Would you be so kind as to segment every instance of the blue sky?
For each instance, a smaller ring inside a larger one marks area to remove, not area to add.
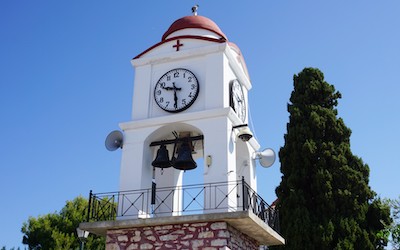
[[[67,201],[79,195],[87,196],[91,189],[98,192],[118,190],[120,152],[108,152],[104,147],[104,139],[109,132],[118,128],[118,123],[130,120],[134,73],[129,60],[159,41],[172,22],[190,13],[191,6],[200,4],[199,13],[215,21],[229,39],[240,47],[246,61],[253,86],[249,100],[254,130],[262,148],[272,147],[277,153],[282,145],[288,119],[286,106],[293,88],[292,77],[306,67],[316,67],[323,71],[326,80],[343,94],[338,107],[339,115],[352,130],[351,145],[353,153],[361,157],[370,167],[370,185],[381,197],[398,198],[400,188],[400,166],[398,158],[400,135],[399,129],[400,15],[400,2],[396,0],[380,1],[236,1],[126,1],[89,0],[85,1],[16,0],[2,0],[0,4],[0,111],[1,122],[0,165],[1,172],[0,246],[22,246],[20,228],[29,217],[59,211]],[[275,199],[274,189],[280,182],[279,160],[269,169],[258,168],[259,193],[270,203]]]

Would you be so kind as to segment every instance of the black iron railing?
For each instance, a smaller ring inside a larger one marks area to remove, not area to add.
[[[152,188],[139,190],[102,193],[93,194],[90,190],[89,204],[87,217],[87,221],[103,221],[127,218],[148,218],[172,215],[183,215],[209,213],[217,212],[244,211],[251,211],[276,231],[279,232],[279,220],[278,211],[266,202],[243,180],[228,182],[223,182],[204,184],[156,188],[154,183]]]

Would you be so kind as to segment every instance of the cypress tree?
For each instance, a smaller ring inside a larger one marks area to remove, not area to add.
[[[281,232],[286,241],[285,249],[382,249],[388,240],[377,236],[384,227],[383,222],[390,223],[390,215],[388,207],[383,205],[369,186],[369,167],[358,157],[352,154],[350,147],[350,140],[351,130],[346,127],[342,118],[338,118],[338,112],[336,108],[341,95],[335,88],[324,80],[324,75],[320,70],[313,68],[306,68],[294,77],[294,89],[291,95],[288,110],[290,117],[287,127],[287,132],[284,137],[285,143],[279,152],[281,165],[282,179],[276,190],[280,214]]]

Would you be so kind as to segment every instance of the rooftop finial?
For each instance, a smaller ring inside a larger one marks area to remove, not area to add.
[[[197,16],[197,11],[199,7],[199,6],[197,3],[196,5],[192,7],[192,10],[193,16]]]

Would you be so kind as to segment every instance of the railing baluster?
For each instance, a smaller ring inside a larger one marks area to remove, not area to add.
[[[244,177],[242,177],[242,182],[241,180],[242,186],[242,195],[243,211],[246,211],[248,207],[248,198],[246,190],[246,186],[245,184]]]
[[[89,195],[88,207],[87,214],[87,222],[89,222],[90,218],[90,212],[91,208],[90,210],[92,203],[91,205],[92,197],[92,190],[90,190]]]

